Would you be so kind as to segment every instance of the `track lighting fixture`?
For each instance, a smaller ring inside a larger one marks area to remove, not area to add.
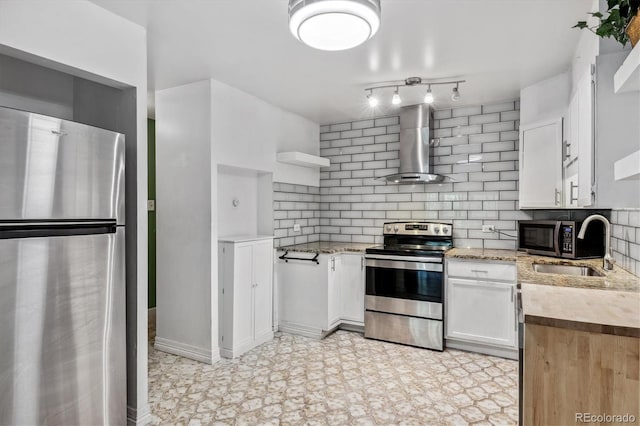
[[[392,96],[391,103],[393,105],[399,105],[402,103],[402,99],[399,94],[399,88],[403,86],[428,86],[427,91],[424,97],[424,102],[427,104],[431,104],[435,101],[435,97],[430,86],[445,85],[456,85],[452,90],[451,100],[456,101],[460,100],[459,85],[465,82],[465,80],[434,81],[428,81],[420,77],[411,77],[401,81],[382,82],[364,90],[368,92],[367,98],[369,105],[373,108],[379,106],[379,100],[375,96],[374,91],[390,88],[394,88],[395,89]]]

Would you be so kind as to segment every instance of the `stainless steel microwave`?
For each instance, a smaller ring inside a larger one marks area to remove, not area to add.
[[[592,258],[603,257],[605,249],[604,234],[604,224],[597,222],[592,222],[587,229],[584,240],[577,237],[583,222],[575,221],[531,220],[519,221],[518,232],[519,249],[524,250],[531,254],[573,259]]]

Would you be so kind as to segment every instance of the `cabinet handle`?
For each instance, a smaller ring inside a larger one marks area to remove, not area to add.
[[[559,205],[560,204],[559,199],[560,191],[556,188],[555,190],[554,188],[555,194],[555,205]]]
[[[570,201],[571,205],[575,200],[576,202],[578,201],[578,197],[575,197],[574,199],[574,189],[577,189],[578,187],[579,186],[572,181],[570,183]]]
[[[490,272],[486,270],[482,270],[472,269],[471,272],[478,273],[487,273]]]
[[[331,270],[334,271],[335,271],[335,257],[332,257],[331,260]]]
[[[520,293],[518,293],[517,299],[519,300],[514,301],[514,328],[517,333],[518,330],[519,317],[518,312],[519,307],[518,306],[518,302],[520,299]],[[512,289],[513,291],[513,286]]]
[[[364,258],[365,257],[361,257],[361,270],[364,270],[364,264],[365,266]]]
[[[511,302],[514,302],[514,288],[512,285],[511,290]]]

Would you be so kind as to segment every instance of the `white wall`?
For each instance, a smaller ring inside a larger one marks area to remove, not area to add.
[[[133,422],[145,423],[149,417],[147,394],[147,222],[146,201],[147,179],[146,141],[147,137],[146,114],[146,30],[87,1],[63,0],[53,2],[45,0],[22,1],[8,0],[0,2],[0,53],[13,56],[70,74],[123,88],[132,86],[135,99],[136,130],[127,137],[126,165],[127,169],[126,203],[127,243],[127,315],[129,319],[127,327],[127,362],[129,418]]]
[[[601,54],[597,57],[596,112],[596,150],[595,154],[596,172],[596,206],[603,208],[640,208],[640,181],[636,180],[614,181],[614,163],[632,153],[640,150],[640,92],[613,93],[613,76],[628,54],[627,50],[613,53]]]
[[[557,75],[528,87],[521,89],[521,96],[520,125],[526,125],[547,119],[551,119],[565,116],[569,102],[569,93],[571,84],[569,71],[564,73]]]
[[[211,150],[210,119],[210,85],[208,81],[196,83],[156,92],[156,160],[157,280],[156,301],[157,330],[156,345],[161,349],[180,354],[180,349],[193,352],[192,357],[208,362],[217,361],[217,340],[211,341],[210,329],[212,320],[210,259],[211,255],[212,205],[210,196],[212,167],[210,160]],[[216,355],[212,357],[213,345]]]
[[[218,196],[217,200],[219,236],[246,235],[258,235],[258,177],[257,173],[240,169],[235,169],[224,167],[219,167],[218,174]],[[233,199],[238,200],[238,206],[233,205]]]
[[[279,167],[275,154],[280,150],[296,150],[318,155],[319,151],[319,125],[301,117],[283,110],[240,90],[214,80],[207,80],[156,92],[157,196],[157,251],[158,261],[157,318],[158,336],[176,347],[182,346],[184,355],[202,360],[203,344],[211,349],[211,359],[216,360],[218,336],[218,237],[234,234],[268,234],[273,233],[272,182]],[[184,241],[172,238],[186,225],[188,232],[199,229],[203,238],[197,238],[197,252],[210,256],[207,260],[194,254]],[[300,168],[289,172],[288,177],[299,182],[313,181],[314,186],[319,186],[319,171]],[[208,224],[196,222],[185,224],[184,219],[203,212]],[[191,158],[184,168],[170,163],[186,156]],[[231,201],[236,196],[240,201],[238,208],[233,208]],[[173,320],[184,314],[190,321]],[[208,330],[209,340],[203,338],[204,330]],[[185,256],[185,250],[194,256]],[[182,313],[190,309],[195,312]]]
[[[277,152],[290,151],[299,151],[319,156],[319,125],[300,116],[281,109],[231,86],[212,80],[212,138],[214,142],[214,157],[217,164],[246,168],[274,173],[274,180],[280,182],[319,186],[319,170],[277,163],[275,159]]]

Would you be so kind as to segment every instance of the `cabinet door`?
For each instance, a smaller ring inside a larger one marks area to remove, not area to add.
[[[577,144],[578,156],[578,184],[576,197],[578,206],[583,207],[587,207],[593,205],[592,189],[594,161],[593,157],[594,141],[594,134],[593,130],[594,122],[594,109],[593,105],[594,99],[594,89],[590,65],[578,82],[576,92],[574,96],[578,116],[576,128],[577,136],[573,141]]]
[[[249,245],[234,245],[234,263],[233,302],[234,306],[233,313],[233,347],[239,347],[247,344],[253,340],[253,311],[252,307],[253,299],[253,277],[252,273],[253,263],[253,259],[252,247]]]
[[[342,319],[360,323],[364,323],[364,299],[365,291],[364,268],[363,255],[344,254],[339,257],[341,257],[340,285],[341,313],[340,315]]]
[[[272,276],[273,254],[272,241],[266,243],[258,243],[253,246],[253,261],[254,309],[254,339],[272,331],[272,321],[273,305],[272,301],[273,293]]]
[[[515,284],[488,282],[449,278],[447,282],[446,305],[446,338],[513,348],[516,347],[515,294]]]
[[[332,255],[329,260],[328,286],[327,287],[328,295],[327,318],[327,329],[333,328],[340,320],[340,311],[341,307],[340,296],[340,288],[341,282],[340,278],[341,264],[341,256]]]
[[[562,118],[543,122],[522,127],[520,131],[520,171],[519,194],[519,204],[521,208],[546,208],[561,207],[562,201]]]

